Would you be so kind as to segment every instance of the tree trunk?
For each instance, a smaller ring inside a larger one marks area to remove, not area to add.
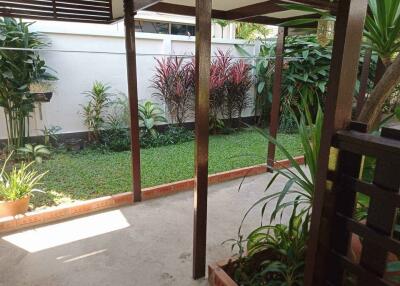
[[[364,106],[357,120],[368,124],[369,129],[376,125],[380,118],[380,115],[382,111],[382,108],[386,100],[400,82],[400,53],[393,63],[389,66],[381,79],[377,84],[373,90],[368,100]]]

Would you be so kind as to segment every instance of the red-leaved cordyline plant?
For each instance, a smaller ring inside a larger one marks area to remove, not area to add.
[[[240,121],[242,112],[249,104],[248,92],[252,84],[251,68],[249,64],[242,60],[234,62],[232,57],[229,51],[225,52],[218,50],[212,60],[210,70],[210,124],[214,129],[220,127],[222,123],[218,116],[222,115],[228,119],[231,126],[233,117],[238,116]],[[153,95],[161,99],[167,107],[174,123],[182,124],[194,108],[195,78],[195,64],[194,59],[186,61],[182,58],[174,57],[170,57],[157,60],[156,72],[151,85],[156,91]]]
[[[170,113],[172,121],[181,125],[183,124],[193,109],[194,89],[195,85],[194,70],[194,65],[193,61],[189,61],[185,62],[183,58],[175,57],[167,57],[169,58],[156,59],[157,63],[156,68],[156,73],[152,80],[152,85],[150,86],[156,90],[156,92],[152,94],[160,99],[167,107]]]
[[[217,127],[218,115],[224,113],[224,108],[227,90],[227,84],[229,77],[229,71],[231,67],[232,62],[232,58],[229,51],[225,52],[218,50],[215,55],[212,61],[210,71],[210,113],[210,124],[215,128]]]
[[[233,111],[236,112],[240,123],[243,110],[249,106],[250,102],[249,98],[248,93],[253,83],[252,79],[251,70],[251,66],[243,60],[239,60],[232,65],[230,69],[230,74],[227,86],[228,93],[228,97],[226,103],[232,102],[231,105],[233,107]],[[227,115],[229,119],[232,120],[233,112]]]

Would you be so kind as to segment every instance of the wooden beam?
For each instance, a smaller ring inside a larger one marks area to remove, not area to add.
[[[364,105],[366,99],[366,95],[368,87],[369,74],[371,65],[372,55],[372,51],[373,50],[369,49],[365,52],[361,75],[360,78],[360,84],[359,93],[357,98],[356,115],[356,119],[359,115]]]
[[[332,226],[329,224],[332,220],[332,207],[328,203],[333,203],[330,190],[328,190],[327,178],[329,162],[334,163],[337,158],[331,148],[332,137],[338,129],[344,129],[350,124],[352,109],[352,100],[356,81],[360,50],[365,18],[368,4],[368,0],[339,0],[338,13],[335,28],[335,39],[334,39],[328,91],[326,99],[326,105],[318,164],[313,202],[312,216],[309,243],[308,241],[305,275],[305,286],[326,285],[325,280],[328,268],[327,260],[329,255],[329,248],[330,244],[329,239]]]
[[[274,80],[273,85],[272,104],[270,118],[269,135],[276,139],[279,127],[279,121],[280,105],[282,89],[282,79],[284,60],[284,52],[285,38],[288,33],[288,27],[279,27],[276,47]],[[268,143],[267,162],[268,170],[271,171],[275,161],[276,145],[271,142]]]
[[[196,279],[204,277],[206,268],[206,248],[207,226],[207,207],[208,185],[208,155],[209,133],[209,122],[208,120],[209,106],[211,53],[211,24],[212,0],[196,0],[196,43],[195,66],[196,93],[195,112],[195,131],[196,135],[195,152],[195,178],[194,201],[194,223],[193,246],[193,278]]]
[[[334,15],[337,10],[337,5],[338,4],[327,1],[319,0],[293,0],[293,2],[295,2],[308,5],[313,7],[319,9],[325,10],[333,12]]]
[[[191,16],[195,17],[196,15],[196,9],[195,7],[169,3],[160,2],[153,5],[144,10],[155,12],[164,13],[168,13],[180,15]],[[225,19],[226,11],[216,10],[212,10],[212,18]]]
[[[124,0],[124,8],[125,16],[124,20],[125,26],[125,35],[126,55],[127,69],[128,93],[130,112],[130,121],[131,125],[130,129],[131,135],[131,158],[132,168],[133,190],[133,194],[134,202],[141,201],[141,177],[140,154],[139,131],[138,108],[137,70],[136,59],[135,29],[134,22],[134,14],[133,0]]]
[[[271,13],[286,11],[287,9],[279,5],[285,3],[280,0],[270,0],[234,9],[226,11],[225,19],[230,20],[243,20],[251,17],[258,16]]]

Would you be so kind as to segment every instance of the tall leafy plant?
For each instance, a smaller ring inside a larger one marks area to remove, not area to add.
[[[87,104],[83,105],[82,108],[83,109],[82,114],[84,118],[84,122],[89,130],[88,137],[89,141],[93,141],[98,142],[100,138],[100,132],[103,125],[105,121],[105,113],[106,109],[110,104],[110,99],[112,95],[110,92],[111,87],[108,85],[101,82],[96,81],[93,83],[92,90],[84,92],[88,100]]]
[[[240,60],[231,65],[229,72],[229,78],[228,83],[226,104],[230,103],[230,108],[225,108],[229,111],[232,106],[240,122],[243,111],[250,106],[250,99],[248,93],[253,83],[251,72],[251,66],[243,60]],[[232,112],[229,112],[228,119],[232,122]]]
[[[8,138],[8,144],[15,148],[23,147],[24,138],[29,135],[29,118],[30,114],[34,109],[34,103],[33,98],[29,96],[29,87],[32,83],[47,80],[55,80],[55,77],[49,73],[44,61],[33,49],[39,49],[46,45],[42,35],[36,32],[32,32],[29,30],[32,23],[28,23],[9,18],[0,18],[0,46],[11,49],[0,51],[0,107],[3,107],[5,114]],[[11,48],[23,49],[25,50],[16,50]]]
[[[157,64],[155,76],[153,77],[151,87],[155,89],[154,96],[160,99],[167,107],[173,122],[182,125],[193,110],[194,90],[195,86],[194,67],[194,61],[186,61],[182,58],[176,57],[167,57],[169,58],[156,59]]]
[[[228,91],[227,88],[227,83],[229,79],[229,72],[231,68],[232,62],[232,58],[229,51],[225,52],[218,50],[213,59],[211,64],[210,71],[210,99],[209,97],[210,107],[209,116],[210,126],[214,130],[219,127],[223,127],[223,122],[218,118],[224,113],[225,101],[227,104],[228,109],[233,113],[233,101],[231,100],[226,101]]]

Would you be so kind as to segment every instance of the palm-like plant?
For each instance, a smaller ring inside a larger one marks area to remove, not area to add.
[[[300,120],[293,115],[296,123],[304,152],[305,164],[307,171],[297,162],[292,154],[280,143],[274,138],[260,129],[258,129],[260,133],[276,146],[285,156],[290,161],[291,167],[282,169],[274,168],[276,173],[266,187],[266,191],[269,190],[279,175],[285,177],[287,181],[282,191],[266,195],[257,201],[247,212],[243,220],[244,221],[250,211],[257,206],[262,205],[262,217],[268,205],[275,201],[275,207],[270,219],[272,222],[285,208],[295,205],[300,205],[305,215],[309,215],[311,211],[313,197],[316,178],[318,156],[320,145],[323,120],[323,112],[319,105],[315,121],[313,120],[310,112],[306,104],[303,104],[303,112],[300,112]],[[287,200],[288,197],[294,198]]]
[[[365,30],[364,35],[367,40],[366,45],[370,46],[380,57],[383,63],[387,66],[391,64],[393,56],[400,51],[400,1],[396,0],[369,0],[369,4],[370,12],[367,16],[365,24]]]
[[[83,110],[82,114],[84,118],[84,122],[87,127],[91,132],[89,134],[89,141],[98,141],[99,139],[101,127],[103,126],[104,122],[104,110],[108,107],[110,103],[110,99],[113,94],[109,91],[111,87],[101,82],[95,81],[93,85],[91,90],[84,93],[89,100],[87,104],[83,106]]]
[[[162,123],[166,123],[167,121],[163,114],[164,113],[162,109],[157,105],[150,101],[143,102],[145,103],[143,104],[139,104],[139,121],[140,127],[142,127],[154,137],[158,134],[155,128],[156,125]]]

